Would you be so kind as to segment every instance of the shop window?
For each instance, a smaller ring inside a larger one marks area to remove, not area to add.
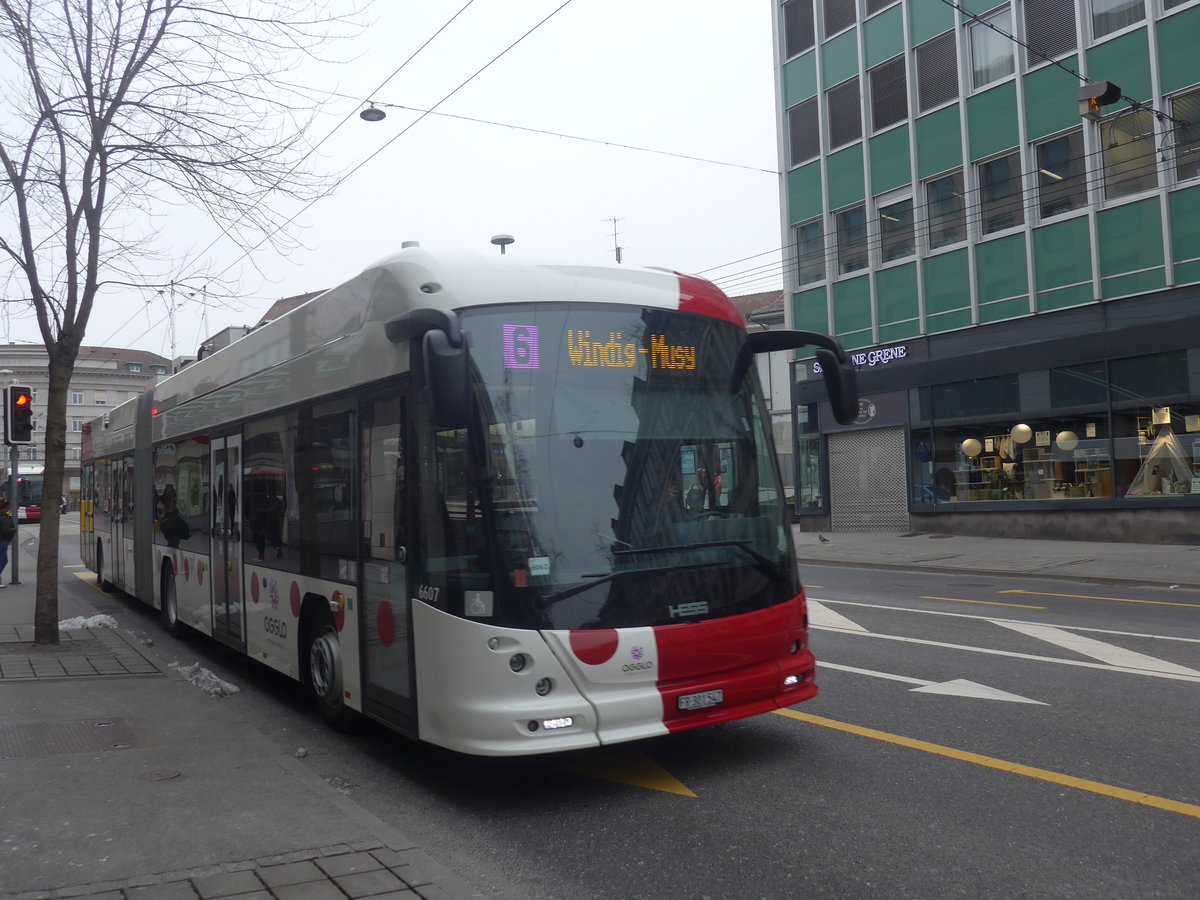
[[[965,240],[966,236],[966,210],[963,195],[963,176],[960,170],[926,182],[926,213],[930,248],[935,249]]]
[[[1174,127],[1174,152],[1176,167],[1176,176],[1180,181],[1200,176],[1200,90],[1195,90],[1171,99],[1171,113],[1175,120]]]
[[[797,260],[797,284],[801,286],[825,279],[825,260],[823,223],[820,218],[794,227],[796,260]]]
[[[796,446],[796,505],[799,510],[821,509],[823,502],[820,459],[820,437],[817,414],[818,405],[814,403],[798,406],[796,412],[797,441]]]
[[[1086,174],[1081,131],[1077,129],[1069,133],[1037,145],[1036,151],[1038,171],[1039,197],[1041,216],[1047,218],[1065,213],[1084,206],[1087,201]]]
[[[1176,350],[1143,356],[1115,360],[1109,363],[1114,405],[1126,400],[1147,403],[1154,399],[1188,394],[1188,372],[1186,350]]]
[[[853,25],[856,20],[856,10],[857,0],[823,0],[824,22],[824,36],[828,38]]]
[[[1004,420],[938,428],[933,443],[932,492],[937,503],[1102,499],[1114,496],[1114,473],[1103,413],[1091,415],[1045,419],[1015,417]]]
[[[1147,110],[1131,110],[1099,125],[1104,161],[1104,185],[1106,198],[1113,199],[1154,188],[1158,183],[1153,111]]]
[[[879,131],[904,120],[908,115],[907,84],[904,56],[899,56],[868,71],[871,95],[871,108],[872,126],[875,131]]]
[[[784,27],[784,51],[785,59],[793,57],[813,48],[815,41],[815,34],[813,10],[813,0],[788,0],[783,6],[782,11]]]
[[[830,89],[827,93],[827,104],[830,150],[860,139],[862,135],[861,110],[861,94],[859,86],[859,80],[856,76]]]
[[[1100,406],[1107,405],[1108,399],[1107,376],[1103,362],[1083,366],[1056,368],[1050,370],[1051,406],[1058,409],[1087,406]]]
[[[1176,502],[1200,493],[1200,404],[1170,404],[1156,405],[1152,403],[1114,412],[1113,418],[1117,495],[1126,498],[1156,499],[1165,502]]]
[[[1093,36],[1097,40],[1109,34],[1143,20],[1145,15],[1144,0],[1091,0],[1091,13]]]
[[[1027,44],[1027,64],[1034,67],[1048,58],[1053,59],[1075,50],[1077,46],[1075,4],[1056,0],[1024,0],[1025,35]]]
[[[983,234],[989,234],[1024,224],[1024,205],[1020,159],[1020,152],[1012,152],[1003,156],[979,164],[977,170],[979,186],[981,229]]]
[[[924,112],[959,97],[959,89],[957,57],[954,31],[950,31],[928,41],[915,49],[917,88],[919,110]]]
[[[817,157],[820,152],[820,137],[817,100],[815,97],[788,108],[789,159],[790,165],[795,166]]]
[[[880,250],[882,262],[886,263],[912,256],[915,251],[915,243],[912,198],[907,198],[902,200],[884,205],[877,205],[880,237]]]
[[[1014,41],[1008,36],[1013,34],[1011,10],[1005,9],[970,25],[968,33],[971,55],[973,86],[978,89],[1014,73]]]
[[[932,389],[932,401],[934,417],[938,419],[952,419],[1013,413],[1020,409],[1020,396],[1018,378],[1015,374],[944,384],[934,385]]]
[[[866,268],[868,263],[867,242],[866,211],[862,204],[836,214],[837,232],[837,256],[839,273],[844,274]]]

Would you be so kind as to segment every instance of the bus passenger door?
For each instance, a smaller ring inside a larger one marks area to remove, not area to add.
[[[112,487],[112,558],[109,562],[112,582],[123,590],[132,590],[133,573],[129,561],[133,549],[126,542],[132,542],[134,535],[134,497],[133,493],[134,479],[134,461],[132,456],[124,456],[116,463]]]
[[[395,386],[386,397],[363,402],[360,412],[362,474],[361,478],[362,520],[361,607],[365,680],[364,709],[403,729],[415,732],[415,715],[408,579],[411,549],[416,545],[410,531],[406,467],[407,394]]]
[[[244,600],[241,587],[241,505],[239,493],[241,470],[241,437],[236,435],[213,439],[211,448],[212,532],[212,616],[213,636],[236,647],[245,647],[243,606]]]

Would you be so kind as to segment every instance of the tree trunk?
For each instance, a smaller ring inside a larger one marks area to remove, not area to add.
[[[49,385],[45,430],[45,460],[42,513],[36,569],[35,644],[58,644],[59,598],[58,594],[60,515],[59,499],[64,492],[66,405],[78,350],[78,342],[70,346],[72,332],[67,331],[49,354]]]

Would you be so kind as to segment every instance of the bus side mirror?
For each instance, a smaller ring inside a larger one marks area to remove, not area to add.
[[[421,338],[425,382],[429,389],[432,403],[432,418],[439,425],[450,428],[464,427],[470,422],[471,402],[471,385],[469,375],[469,349],[456,312],[435,308],[416,308],[396,316],[385,323],[385,331],[389,340],[395,344]]]
[[[845,351],[836,340],[826,335],[814,332],[787,330],[752,332],[748,336],[749,346],[754,353],[796,349],[807,346],[816,346],[815,353],[834,415],[838,422],[844,425],[852,423],[858,414],[857,374]]]

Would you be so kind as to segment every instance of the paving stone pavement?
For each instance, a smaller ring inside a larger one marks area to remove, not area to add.
[[[65,900],[82,896],[107,900],[295,900],[355,900],[368,897],[377,900],[447,900],[464,895],[437,883],[440,867],[418,848],[398,850],[379,843],[365,842],[354,845],[341,845],[193,869],[150,874],[117,881],[89,883],[47,890],[0,894],[0,900]]]

